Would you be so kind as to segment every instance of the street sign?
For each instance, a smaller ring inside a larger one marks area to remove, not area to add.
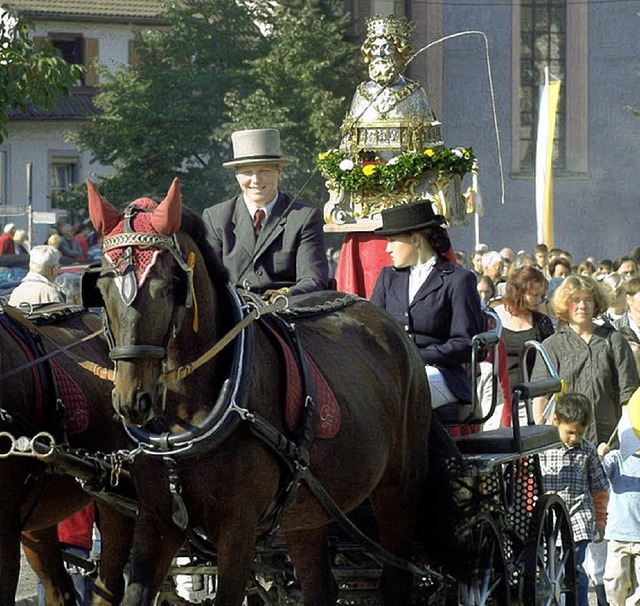
[[[59,214],[54,211],[50,212],[34,211],[32,214],[32,220],[34,224],[54,224],[57,222]]]
[[[28,206],[26,205],[0,205],[0,216],[18,216],[27,214]]]

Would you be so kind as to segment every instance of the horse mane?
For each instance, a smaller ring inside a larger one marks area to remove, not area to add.
[[[192,238],[202,254],[208,272],[213,284],[217,286],[225,284],[229,281],[229,275],[228,271],[224,266],[220,258],[216,253],[207,238],[207,229],[200,215],[187,207],[183,206],[182,210],[181,229]]]

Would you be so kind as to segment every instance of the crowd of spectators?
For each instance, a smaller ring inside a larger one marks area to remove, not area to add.
[[[527,379],[538,380],[548,376],[548,370],[540,357],[521,368],[521,353],[528,338],[541,341],[567,392],[584,396],[589,408],[586,422],[565,419],[561,422],[554,410],[557,400],[540,398],[534,404],[533,414],[537,422],[570,425],[577,430],[578,439],[565,440],[552,464],[547,465],[543,457],[543,476],[552,486],[562,463],[564,476],[583,473],[580,466],[568,463],[576,451],[585,452],[600,444],[602,454],[618,443],[619,424],[627,414],[627,405],[640,389],[640,246],[613,259],[575,259],[571,253],[559,248],[548,249],[542,243],[531,251],[491,250],[483,245],[468,255],[460,250],[456,254],[458,262],[476,275],[478,292],[483,304],[496,312],[502,323],[501,335],[505,345],[510,386]],[[599,532],[580,530],[582,522],[572,515],[575,539],[581,546],[578,561],[580,568],[595,588],[599,606],[631,604],[626,599],[640,594],[639,580],[633,575],[640,562],[640,556],[633,555],[640,546],[640,532],[633,534],[640,525],[640,514],[621,510],[614,498],[608,507],[609,516],[615,516],[617,528],[624,527],[628,531],[621,537],[613,531],[603,536],[612,539],[610,546]],[[592,499],[589,489],[563,495],[570,510],[597,510],[603,506],[602,500]],[[577,604],[587,604],[582,581]],[[620,551],[633,556],[626,556],[621,567]],[[628,477],[627,482],[637,482],[640,478]],[[593,519],[605,520],[602,514]],[[608,474],[613,487],[614,477]],[[637,467],[626,465],[635,472]]]

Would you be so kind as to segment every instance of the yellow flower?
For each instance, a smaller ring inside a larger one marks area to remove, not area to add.
[[[328,151],[326,151],[319,154],[318,159],[321,161],[327,158],[330,154],[330,152]]]
[[[369,164],[369,165],[364,166],[362,170],[364,175],[366,176],[370,176],[374,174],[377,170],[377,166]]]
[[[434,155],[434,150],[430,148],[426,150],[425,149],[424,153],[426,156],[431,157]]]

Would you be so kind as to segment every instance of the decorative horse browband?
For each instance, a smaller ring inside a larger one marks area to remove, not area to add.
[[[132,232],[123,232],[103,238],[103,251],[106,255],[109,251],[126,249],[133,247],[167,250],[171,253],[176,262],[185,273],[187,278],[187,284],[185,296],[185,307],[192,307],[194,300],[193,273],[194,260],[190,254],[189,259],[185,260],[179,247],[175,234],[170,236],[156,233]],[[130,254],[125,250],[123,254],[124,267],[122,269],[122,279],[127,275],[127,271],[132,262]],[[127,297],[120,291],[124,301],[129,305],[134,301],[138,283],[135,283],[131,297]],[[147,267],[142,268],[144,278],[153,263],[148,261]],[[107,256],[114,267],[118,265],[118,260]],[[136,271],[132,275],[134,282]]]

